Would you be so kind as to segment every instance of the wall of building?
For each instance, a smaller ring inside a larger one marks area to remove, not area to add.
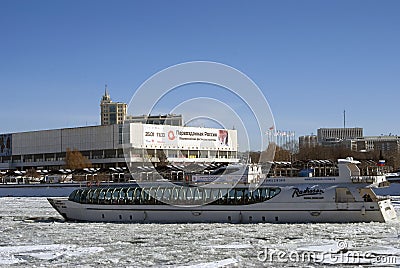
[[[12,134],[12,155],[18,155],[37,154],[61,152],[65,152],[67,148],[82,151],[101,149],[115,149],[119,147],[118,129],[118,125],[111,125],[107,126],[97,126],[49,130],[29,132],[17,133]]]
[[[45,169],[60,168],[65,165],[65,157],[67,149],[79,151],[92,162],[95,167],[119,167],[125,165],[125,156],[129,156],[130,161],[137,162],[143,161],[150,155],[151,161],[158,162],[160,153],[165,155],[169,161],[178,162],[237,162],[237,134],[235,130],[158,125],[151,125],[136,123],[119,125],[96,126],[16,133],[4,135],[2,137],[11,137],[10,143],[12,148],[9,152],[0,156],[0,169],[25,169],[38,167]],[[128,147],[129,151],[124,152],[123,147]]]

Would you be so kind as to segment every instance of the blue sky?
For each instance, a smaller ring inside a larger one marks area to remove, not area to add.
[[[245,73],[261,88],[271,107],[278,129],[293,130],[299,135],[315,133],[318,127],[341,127],[343,123],[343,109],[347,115],[347,127],[363,127],[366,135],[399,134],[398,110],[400,95],[400,1],[198,1],[46,1],[0,0],[0,93],[1,97],[0,116],[0,133],[69,127],[99,124],[99,104],[106,82],[113,101],[129,102],[135,90],[151,75],[174,64],[198,60],[220,62],[231,66]]]

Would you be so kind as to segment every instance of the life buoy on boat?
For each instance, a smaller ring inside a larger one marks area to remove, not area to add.
[[[366,210],[365,206],[362,206],[361,210],[361,214],[364,215],[366,214]]]

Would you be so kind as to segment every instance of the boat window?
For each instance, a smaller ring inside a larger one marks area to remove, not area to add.
[[[217,203],[220,204],[227,204],[228,200],[228,190],[230,189],[220,189],[219,192],[219,198]]]
[[[78,190],[74,190],[69,196],[69,199],[67,200],[72,201],[78,202],[79,200],[79,194],[81,190],[80,189],[76,189]]]
[[[171,195],[172,189],[170,188],[165,188],[163,192],[162,199],[164,201],[169,201],[171,199]]]
[[[220,193],[219,189],[220,190],[221,189],[215,188],[211,190],[211,195],[210,197],[212,201],[213,202],[217,201],[219,197]]]
[[[140,200],[140,204],[148,204],[149,198],[149,197],[148,193],[149,189],[143,188],[141,191]]]
[[[260,188],[260,201],[262,202],[267,200],[268,198],[269,193],[269,189],[267,188]]]
[[[148,194],[148,204],[153,204],[157,203],[155,197],[156,197],[156,193],[157,189],[156,187],[150,187]]]
[[[90,189],[87,194],[86,197],[86,203],[91,203],[92,201],[92,197],[95,190],[94,189]]]
[[[243,200],[244,204],[249,204],[250,200],[250,193],[248,189],[246,188],[247,189],[243,189]]]
[[[194,204],[201,204],[203,199],[203,193],[204,193],[203,189],[201,189],[197,187],[196,187],[194,191],[194,196],[193,200]]]
[[[75,193],[76,195],[76,190],[72,191],[74,192],[71,192],[68,198],[69,201],[73,201],[74,199]]]
[[[156,202],[159,203],[160,203],[163,197],[163,193],[165,189],[161,187],[158,187],[156,193],[156,197],[155,195],[156,199]]]
[[[127,200],[126,201],[127,197],[127,193],[126,193],[128,189],[127,188],[123,188],[120,190],[119,199],[118,203],[121,204],[125,204]]]
[[[90,203],[98,203],[98,200],[100,189],[95,189],[93,193],[92,198],[91,197]]]
[[[172,192],[172,196],[171,200],[173,201],[177,201],[179,196],[179,188],[177,187],[173,187]]]
[[[179,190],[178,199],[179,203],[184,204],[186,200],[186,196],[185,189],[183,186],[179,188]]]
[[[119,199],[120,189],[115,189],[112,194],[112,204],[117,204]]]
[[[235,204],[235,197],[236,199],[235,195],[236,191],[235,189],[231,189],[228,193],[227,199],[227,203],[228,205],[232,205]]]
[[[82,203],[86,203],[87,192],[90,190],[87,189],[83,191],[80,196],[80,201],[78,202]]]
[[[107,189],[106,194],[105,192],[105,197],[104,202],[105,204],[109,204],[111,203],[112,193],[113,189],[111,188],[112,189]]]
[[[235,189],[236,191],[236,204],[243,204],[244,196],[244,189]]]
[[[186,200],[188,203],[192,203],[193,201],[194,196],[193,195],[193,189],[192,187],[188,187],[186,193]]]
[[[251,202],[254,202],[255,203],[260,201],[260,189],[255,189],[255,190],[251,192]]]
[[[211,200],[211,190],[213,190],[209,188],[205,188],[203,192],[203,197],[204,203],[209,203]]]
[[[140,204],[141,194],[142,189],[140,188],[135,188],[134,195],[134,201],[133,199],[134,204]]]
[[[132,204],[134,199],[134,190],[136,189],[132,188],[128,188],[127,193],[127,203]]]
[[[105,202],[105,194],[107,190],[108,189],[101,189],[99,193],[98,202],[100,204],[104,204]]]
[[[82,203],[103,204],[159,204],[172,202],[179,204],[201,204],[205,203],[223,205],[245,205],[267,201],[280,193],[280,189],[276,188],[262,187],[251,191],[247,188],[205,188],[176,186],[172,187],[159,187],[141,188],[137,187],[131,188],[103,188],[81,189],[75,190],[69,195],[69,200]],[[347,188],[339,188],[336,192],[336,202],[348,202],[355,199]]]
[[[269,199],[276,195],[276,192],[275,194],[276,190],[277,189],[269,188],[269,192],[268,199]]]
[[[119,195],[119,199],[125,199],[126,197],[126,193],[127,189],[126,188],[122,188],[120,191]]]
[[[80,202],[80,197],[83,191],[84,190],[79,189],[81,190],[78,190],[74,198],[74,201],[79,202]]]

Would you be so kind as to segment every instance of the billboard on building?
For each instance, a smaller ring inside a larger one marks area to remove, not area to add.
[[[0,134],[0,156],[11,156],[12,154],[12,134]]]
[[[223,147],[232,148],[236,146],[236,142],[234,140],[229,134],[230,130],[207,128],[187,127],[163,125],[143,125],[143,145],[164,145],[176,147],[208,147],[219,148]]]

